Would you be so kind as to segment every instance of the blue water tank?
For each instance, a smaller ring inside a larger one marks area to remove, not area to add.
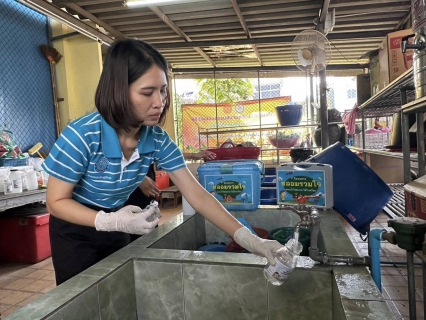
[[[342,143],[338,142],[325,149],[320,153],[309,159],[309,162],[328,164],[332,165],[333,171],[334,209],[345,218],[346,221],[362,234],[366,234],[370,223],[381,211],[386,205],[391,198],[393,194],[391,190],[385,182],[364,162]]]

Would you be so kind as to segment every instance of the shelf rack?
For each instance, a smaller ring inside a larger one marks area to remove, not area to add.
[[[413,101],[415,97],[413,74],[413,69],[411,68],[396,79],[365,102],[358,107],[363,113],[365,117],[383,117],[390,116],[401,110],[401,105],[406,103],[401,103],[401,90],[407,91],[406,92],[407,101]]]
[[[39,190],[25,191],[19,193],[7,195],[0,195],[0,213],[5,210],[21,206],[28,204],[40,202],[46,202],[46,189],[37,189]]]
[[[257,125],[249,126],[233,127],[211,128],[213,129],[205,128],[198,128],[198,132],[201,146],[201,136],[207,136],[207,145],[209,145],[208,140],[210,136],[228,134],[233,133],[256,132],[275,131],[275,135],[278,135],[278,131],[282,130],[291,129],[300,129],[312,127],[317,127],[320,125],[315,122],[305,122],[298,125],[280,126],[277,124],[263,125],[261,126]],[[280,151],[293,149],[296,147],[290,148],[283,148],[275,147],[271,145],[272,148],[264,148],[261,145],[261,152],[267,152],[276,151],[277,159],[277,163],[280,163]],[[331,122],[327,125],[343,124],[343,122]],[[319,149],[322,147],[311,147],[309,148],[302,148],[305,149]]]

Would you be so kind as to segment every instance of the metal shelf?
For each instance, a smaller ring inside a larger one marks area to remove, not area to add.
[[[401,110],[401,106],[400,89],[407,89],[407,101],[413,101],[415,97],[413,74],[413,68],[411,68],[404,73],[368,100],[358,107],[363,110],[364,117],[371,117],[390,116]]]
[[[308,123],[304,124],[285,126],[265,126],[259,127],[261,126],[245,127],[246,126],[238,127],[227,127],[216,129],[199,128],[199,135],[212,135],[232,133],[251,132],[257,131],[259,132],[263,131],[284,130],[290,128],[297,129],[295,128],[317,127],[321,125],[318,123]],[[327,125],[343,124],[343,122],[331,122]]]
[[[37,189],[39,190],[26,191],[19,193],[7,195],[0,195],[0,212],[12,208],[22,206],[28,204],[39,202],[46,202],[46,189]]]
[[[408,103],[403,105],[402,108],[403,113],[409,114],[412,113],[425,112],[426,110],[426,96],[421,98],[420,98]]]
[[[393,193],[393,196],[383,210],[393,219],[400,217],[404,217],[405,215],[405,201],[403,185],[402,183],[396,183],[392,184],[388,184]]]
[[[366,153],[384,156],[394,158],[403,159],[403,153],[401,152],[391,152],[381,149],[364,149],[356,147],[349,147],[349,148],[356,151],[360,151]],[[418,161],[418,157],[417,153],[410,153],[410,161],[416,162]]]

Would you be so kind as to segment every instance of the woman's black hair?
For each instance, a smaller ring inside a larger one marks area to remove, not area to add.
[[[95,106],[105,121],[115,129],[129,131],[140,126],[140,122],[134,114],[131,107],[129,95],[129,86],[149,70],[154,65],[158,66],[168,77],[168,67],[166,59],[155,49],[147,43],[140,40],[132,39],[128,39],[115,42],[108,50],[101,75],[95,95]],[[170,104],[170,93],[168,87],[164,108],[159,120],[160,125],[164,124]]]

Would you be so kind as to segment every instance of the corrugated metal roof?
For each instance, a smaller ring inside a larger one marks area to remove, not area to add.
[[[322,0],[197,0],[185,0],[133,7],[126,5],[124,1],[112,0],[65,1],[53,0],[53,4],[65,8],[69,13],[78,15],[79,19],[89,19],[101,26],[114,38],[135,37],[153,44],[167,58],[174,72],[187,71],[196,68],[208,69],[237,68],[268,68],[281,67],[290,71],[296,68],[291,52],[291,44],[295,36],[303,30],[315,29],[314,19],[318,17],[323,4]],[[332,54],[329,66],[334,65],[338,68],[367,64],[369,58],[360,58],[363,54],[378,47],[387,33],[398,30],[409,22],[411,1],[375,0],[330,0],[328,8],[328,13],[335,9],[335,24],[333,30],[326,35],[331,43]]]

